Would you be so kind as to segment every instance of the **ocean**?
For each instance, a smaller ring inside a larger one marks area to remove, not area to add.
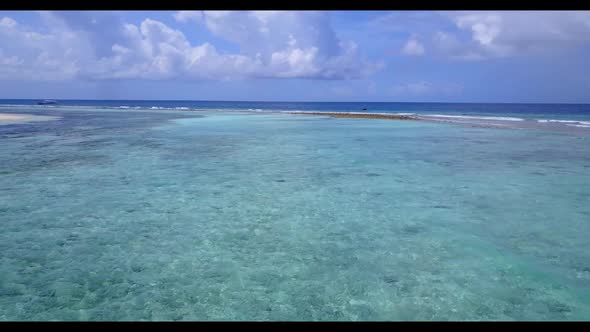
[[[401,113],[405,112],[427,114],[467,115],[495,116],[493,115],[514,116],[529,118],[541,118],[554,117],[559,119],[590,120],[590,104],[518,104],[496,103],[414,103],[392,102],[264,102],[238,101],[192,101],[180,100],[176,101],[156,100],[58,100],[60,106],[76,106],[98,108],[124,108],[169,109],[240,110],[255,110],[268,111],[277,110],[298,111],[355,112],[366,110],[366,112],[384,112]],[[0,99],[0,105],[31,106],[35,105],[41,100],[25,99]]]
[[[60,101],[58,106],[33,106],[38,100],[0,100],[0,114],[44,115],[0,124],[0,320],[275,320],[279,321],[520,320],[588,320],[590,316],[590,138],[590,105],[504,104],[337,103],[274,103],[161,101]],[[286,113],[282,111],[414,113],[416,120],[349,119]]]

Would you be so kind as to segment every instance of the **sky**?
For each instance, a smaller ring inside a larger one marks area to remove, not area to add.
[[[141,99],[174,100],[296,101],[463,102],[590,103],[590,11],[241,11],[56,11],[0,11],[0,99]]]

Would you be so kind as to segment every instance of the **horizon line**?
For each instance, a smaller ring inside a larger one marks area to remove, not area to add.
[[[460,102],[430,101],[279,101],[257,100],[215,100],[183,99],[88,99],[50,98],[0,98],[0,101],[5,100],[27,100],[36,101],[40,100],[85,101],[147,101],[164,102],[168,101],[172,102],[176,101],[187,102],[236,102],[259,103],[389,103],[412,104],[420,103],[423,104],[520,104],[524,105],[531,104],[542,104],[565,105],[590,105],[590,102],[582,103],[584,102],[472,102],[464,101]]]

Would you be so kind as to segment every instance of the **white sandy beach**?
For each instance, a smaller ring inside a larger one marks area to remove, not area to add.
[[[29,117],[28,115],[14,114],[0,114],[0,122],[7,121],[19,121],[27,119]]]
[[[58,117],[52,116],[43,116],[24,114],[0,114],[0,125],[5,124],[17,122],[40,121],[48,121],[58,119]]]

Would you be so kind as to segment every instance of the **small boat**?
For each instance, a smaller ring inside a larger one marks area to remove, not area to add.
[[[37,105],[56,105],[57,103],[57,101],[53,100],[43,100],[38,102],[37,101]]]

